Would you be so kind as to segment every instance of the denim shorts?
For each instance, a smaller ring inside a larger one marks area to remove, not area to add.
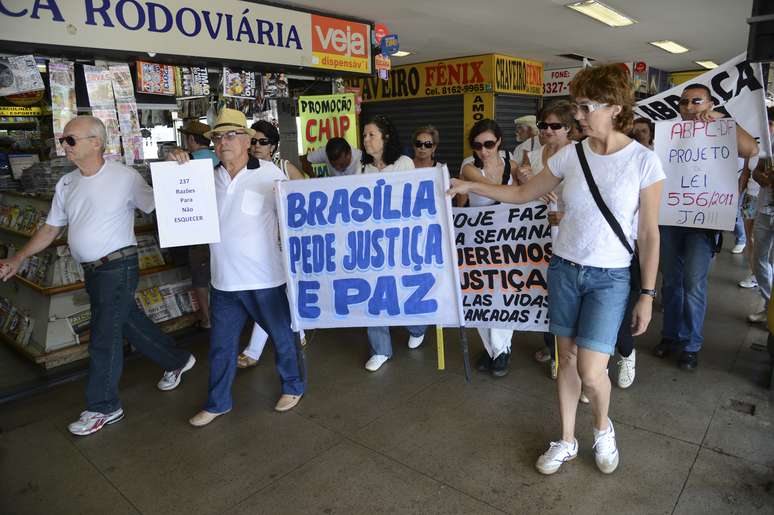
[[[574,338],[579,347],[597,352],[613,355],[620,325],[623,319],[630,292],[630,268],[602,268],[580,265],[554,255],[551,260],[548,270],[548,283],[550,332],[557,336]]]

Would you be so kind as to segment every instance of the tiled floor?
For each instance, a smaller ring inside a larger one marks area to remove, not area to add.
[[[177,391],[162,393],[154,388],[161,371],[143,359],[129,361],[121,383],[126,419],[87,438],[74,438],[65,429],[82,408],[83,380],[65,384],[40,395],[0,406],[0,514],[197,513],[337,514],[342,513],[542,513],[581,514],[618,513],[741,514],[774,513],[774,415],[767,388],[768,355],[751,347],[765,341],[765,332],[744,323],[744,315],[755,308],[756,294],[735,287],[744,274],[743,259],[725,252],[719,257],[712,274],[711,300],[700,367],[694,374],[679,371],[672,360],[660,361],[649,354],[659,337],[660,314],[648,334],[638,340],[637,380],[630,390],[614,389],[611,413],[617,429],[622,458],[619,470],[609,477],[598,473],[592,460],[590,408],[579,406],[580,456],[552,478],[535,472],[534,461],[550,439],[558,437],[558,417],[554,383],[531,356],[542,342],[538,335],[516,335],[510,376],[497,380],[477,372],[469,385],[465,383],[456,331],[446,330],[446,371],[437,371],[434,331],[418,351],[405,348],[406,331],[394,330],[396,356],[375,374],[363,370],[367,349],[364,330],[323,330],[311,333],[307,353],[309,391],[296,410],[282,415],[271,410],[280,390],[269,352],[254,369],[239,372],[234,390],[235,410],[200,430],[186,424],[205,399],[207,375],[205,337],[196,334],[185,341],[200,360]],[[481,351],[478,335],[469,331],[473,358]]]

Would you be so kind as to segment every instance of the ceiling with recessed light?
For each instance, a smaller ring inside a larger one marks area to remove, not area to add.
[[[556,56],[569,53],[585,55],[603,62],[644,61],[651,66],[669,71],[699,69],[696,60],[710,60],[721,63],[746,50],[748,31],[746,20],[751,14],[752,0],[602,0],[606,4],[638,22],[626,27],[612,28],[565,7],[571,0],[380,0],[327,0],[323,3],[310,1],[276,2],[343,15],[349,15],[385,23],[391,31],[399,35],[401,48],[413,52],[409,57],[392,59],[394,65],[486,53],[501,53],[543,61],[546,68],[577,66],[579,62]],[[648,42],[668,39],[691,49],[686,54],[670,54],[653,46]]]

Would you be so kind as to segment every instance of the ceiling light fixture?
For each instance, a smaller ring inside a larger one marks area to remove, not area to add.
[[[676,54],[684,53],[689,51],[689,49],[673,41],[669,40],[662,40],[658,41],[649,42],[649,44],[653,45],[661,49],[671,53]]]
[[[396,57],[403,57],[407,56],[411,54],[411,52],[407,51],[400,50],[398,51],[391,56]]]
[[[627,16],[596,0],[584,0],[565,5],[567,7],[581,13],[607,25],[613,27],[622,27],[631,25],[638,22],[634,19]]]
[[[709,60],[706,60],[702,61],[693,61],[697,64],[701,66],[706,69],[713,69],[718,67],[719,65],[713,61]]]

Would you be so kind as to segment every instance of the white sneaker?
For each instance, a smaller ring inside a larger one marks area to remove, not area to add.
[[[116,423],[123,419],[124,413],[121,408],[115,411],[107,414],[89,411],[83,411],[80,415],[79,420],[68,425],[68,429],[72,434],[80,436],[89,435],[98,431],[106,425]]]
[[[176,370],[164,372],[163,376],[157,385],[158,389],[165,391],[174,390],[180,383],[182,374],[190,369],[196,364],[196,360],[192,353],[184,366],[184,367]]]
[[[602,473],[609,474],[615,471],[619,463],[619,453],[617,448],[614,428],[611,420],[608,418],[608,429],[601,433],[594,427],[594,443],[593,447],[595,452],[595,459],[597,466]]]
[[[365,363],[365,369],[369,371],[374,372],[378,370],[384,363],[390,359],[388,356],[380,355],[374,355]]]
[[[578,443],[576,439],[572,443],[561,440],[556,442],[551,442],[548,450],[539,457],[536,463],[536,467],[539,472],[546,475],[550,475],[558,471],[562,464],[575,458],[578,452]]]
[[[751,275],[738,283],[738,286],[742,288],[748,289],[755,288],[758,286],[757,280],[753,274],[751,274]]]
[[[410,337],[407,344],[409,349],[415,349],[419,347],[423,342],[424,338],[424,333],[423,335],[417,336],[410,336]]]
[[[590,402],[590,400],[585,393],[585,392],[582,391],[579,398],[579,401],[584,404],[589,404]]]
[[[629,387],[632,385],[635,378],[636,350],[632,350],[631,356],[626,357],[619,355],[619,359],[617,363],[618,367],[618,372],[617,383],[620,388],[624,389]]]
[[[746,245],[744,244],[737,244],[732,248],[731,253],[736,254],[741,254],[744,250]]]
[[[752,323],[767,323],[767,310],[762,310],[762,311],[748,315],[747,320]]]

